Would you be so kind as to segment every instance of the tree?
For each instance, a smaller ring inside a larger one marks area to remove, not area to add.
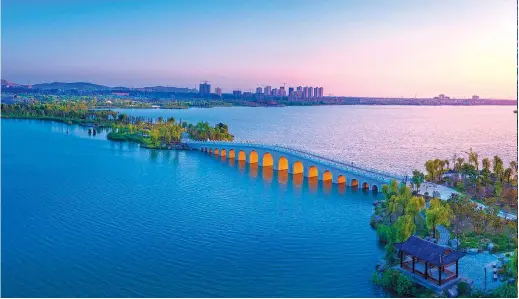
[[[478,170],[479,172],[479,164],[478,155],[477,153],[472,151],[472,148],[471,148],[469,153],[467,154],[469,155],[468,158],[469,163],[473,164],[477,172]]]
[[[490,159],[487,157],[482,160],[482,165],[484,170],[490,170],[491,164]]]
[[[494,155],[493,166],[493,170],[494,174],[498,180],[499,179],[502,182],[504,171],[503,161],[502,161],[500,157],[496,155],[495,157]]]
[[[418,170],[414,170],[413,173],[411,180],[413,186],[416,187],[416,191],[419,191],[421,185],[424,181],[425,180],[425,176],[424,173],[423,173]]]
[[[512,168],[508,168],[504,170],[504,178],[506,178],[507,182],[510,183],[510,179],[513,173],[513,172]]]
[[[496,196],[500,199],[501,198],[502,190],[503,190],[502,188],[502,184],[498,181],[496,181],[494,185],[494,192]]]
[[[435,198],[430,201],[430,207],[425,211],[426,217],[426,224],[428,228],[433,230],[433,236],[436,237],[435,233],[437,225],[442,225],[449,226],[451,220],[453,216],[452,211],[449,205],[442,203],[440,199]]]
[[[422,211],[425,207],[425,200],[423,197],[419,196],[413,196],[409,201],[407,206],[406,209],[405,213],[412,216],[414,221],[420,211]]]
[[[389,220],[391,224],[392,222],[392,215],[397,211],[399,203],[399,196],[397,195],[392,195],[390,199],[387,202],[387,209],[389,216]]]
[[[456,238],[459,239],[458,232],[459,234],[459,224],[467,217],[469,213],[470,204],[470,200],[467,195],[451,194],[451,195],[447,202],[450,206],[453,213],[456,226]]]
[[[514,174],[517,174],[518,170],[518,165],[516,161],[511,161],[509,165],[510,167],[514,172]]]
[[[382,185],[382,190],[381,190],[383,195],[386,200],[390,199],[393,195],[397,195],[398,193],[398,187],[399,189],[398,182],[395,180],[391,180],[389,185],[386,184]]]
[[[462,165],[464,164],[464,158],[462,157],[458,157],[456,160],[455,166],[455,170],[458,172],[461,172]]]
[[[398,204],[402,209],[402,214],[406,213],[405,212],[405,208],[407,207],[409,201],[412,197],[412,193],[411,189],[407,186],[403,184],[401,184],[398,191]]]
[[[395,227],[396,235],[395,241],[398,242],[402,242],[408,239],[414,232],[416,228],[416,225],[414,224],[413,217],[410,215],[404,215],[399,217],[394,226]]]

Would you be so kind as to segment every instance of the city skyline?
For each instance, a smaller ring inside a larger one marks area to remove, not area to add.
[[[93,1],[23,1],[3,0],[3,33],[2,78],[21,84],[58,81],[65,82],[94,82],[102,85],[139,87],[160,85],[196,87],[202,78],[210,79],[226,93],[235,89],[246,90],[264,85],[281,86],[285,82],[296,82],[302,86],[326,86],[326,92],[338,96],[409,97],[430,97],[443,93],[454,98],[468,98],[476,94],[483,98],[515,99],[516,95],[516,33],[515,1],[475,3],[468,1],[445,2],[429,1],[404,1],[365,3],[358,1],[328,1],[322,4],[311,1],[222,1],[216,5],[209,1],[184,2],[156,1],[149,3],[130,1],[117,3],[100,1],[91,6]],[[247,14],[247,18],[235,17]]]

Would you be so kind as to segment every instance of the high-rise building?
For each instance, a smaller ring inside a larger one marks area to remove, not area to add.
[[[215,90],[216,95],[221,96],[222,94],[222,89],[220,87],[216,87]]]
[[[262,87],[257,87],[256,90],[256,95],[261,95],[262,93]]]
[[[319,87],[318,90],[318,97],[321,98],[324,96],[324,92],[323,87]]]
[[[313,88],[313,97],[315,98],[319,98],[318,87],[314,87],[316,88]]]
[[[293,97],[294,95],[294,88],[293,87],[289,87],[289,94],[288,92],[289,97]]]
[[[233,90],[233,96],[236,98],[241,98],[241,90]]]
[[[303,88],[303,97],[306,98],[311,98],[312,96],[312,87],[309,87],[307,86]]]
[[[200,96],[205,97],[210,95],[211,87],[211,85],[207,83],[207,81],[202,82],[204,83],[200,83],[199,88],[199,92]]]
[[[287,95],[286,94],[285,87],[283,86],[281,86],[279,90],[279,94],[278,95],[283,97]]]
[[[272,87],[270,86],[266,86],[264,89],[264,95],[268,96],[272,95]]]
[[[278,96],[279,91],[277,90],[279,89],[275,88],[273,89],[272,90],[271,95],[276,97],[277,96]]]

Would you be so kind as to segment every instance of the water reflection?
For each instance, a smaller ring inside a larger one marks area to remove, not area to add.
[[[310,177],[312,178],[308,178],[309,190],[314,193],[317,192],[318,187],[319,183],[319,181],[317,177]]]
[[[291,185],[294,191],[299,192],[303,189],[315,194],[321,191],[323,195],[330,196],[335,194],[340,195],[345,195],[347,190],[349,190],[354,193],[359,193],[362,191],[362,195],[377,198],[377,192],[373,192],[357,187],[359,186],[348,187],[346,183],[334,184],[331,180],[321,181],[316,177],[309,178],[305,177],[301,173],[293,175],[286,170],[279,171],[270,166],[271,167],[260,167],[258,163],[248,163],[244,160],[238,160],[234,158],[229,158],[216,155],[213,153],[203,153],[216,161],[220,161],[222,166],[228,166],[237,170],[240,174],[248,176],[252,179],[256,179],[260,178],[265,183],[270,184],[275,181],[277,182],[280,190],[287,190],[287,187]]]
[[[251,163],[253,164],[249,164],[249,175],[253,178],[257,178],[258,174],[258,172],[259,168],[258,163]]]
[[[287,185],[288,183],[289,175],[288,170],[282,170],[277,172],[278,178],[278,183],[283,185]]]

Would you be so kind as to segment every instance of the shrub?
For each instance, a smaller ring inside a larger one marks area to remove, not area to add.
[[[396,290],[396,291],[399,296],[408,295],[412,294],[413,285],[414,285],[412,281],[406,276],[401,274],[400,273],[397,279]]]
[[[458,289],[459,297],[468,297],[468,296],[470,293],[470,285],[468,283],[464,282],[460,282],[458,285]]]
[[[394,228],[392,227],[393,226],[381,224],[377,229],[377,233],[379,237],[379,241],[382,242],[387,243],[391,242],[394,238]]]

